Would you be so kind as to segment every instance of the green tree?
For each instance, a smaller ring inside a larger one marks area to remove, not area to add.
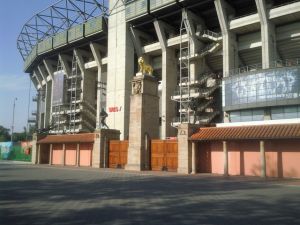
[[[0,125],[0,142],[3,142],[10,141],[11,135],[10,137],[9,131],[11,130]]]

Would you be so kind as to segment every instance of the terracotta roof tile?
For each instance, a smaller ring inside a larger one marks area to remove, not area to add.
[[[251,126],[229,127],[208,127],[200,128],[198,132],[194,134],[190,137],[190,140],[204,141],[211,140],[231,140],[254,139],[279,139],[296,138],[300,138],[300,124],[282,124],[278,125],[259,125]]]
[[[95,133],[84,133],[82,134],[75,134],[57,135],[48,135],[44,137],[39,139],[37,143],[39,144],[62,143],[77,143],[90,142],[94,142]]]

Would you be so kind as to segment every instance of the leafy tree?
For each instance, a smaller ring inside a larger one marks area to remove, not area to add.
[[[9,133],[10,129],[4,127],[0,125],[0,142],[3,142],[10,141],[11,137]]]

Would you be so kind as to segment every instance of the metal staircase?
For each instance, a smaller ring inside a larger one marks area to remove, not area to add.
[[[206,39],[206,46],[197,52],[191,54],[191,48],[192,36],[190,27],[190,23],[183,16],[180,29],[180,47],[179,64],[180,66],[179,83],[171,99],[179,103],[179,117],[173,118],[172,126],[176,127],[180,124],[185,123],[190,123],[202,125],[211,123],[219,113],[215,108],[215,92],[219,87],[218,78],[215,74],[210,72],[199,75],[197,79],[191,79],[190,62],[197,59],[213,53],[219,50],[222,46],[221,42],[222,38],[220,34],[209,31],[203,32],[200,39]]]

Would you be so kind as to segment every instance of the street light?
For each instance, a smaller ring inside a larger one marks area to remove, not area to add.
[[[15,103],[17,100],[17,98],[14,98],[13,107],[13,116],[12,120],[11,133],[11,142],[13,142],[13,138],[14,126],[14,122],[15,108]]]

